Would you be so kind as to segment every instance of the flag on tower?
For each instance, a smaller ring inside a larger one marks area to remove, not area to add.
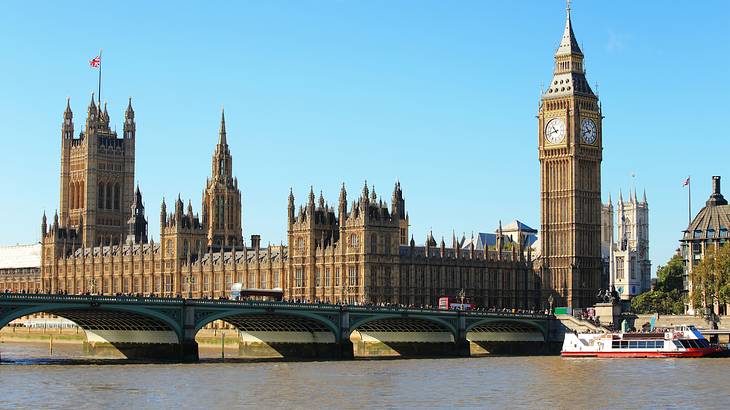
[[[690,184],[690,177],[687,177],[684,181],[682,186],[686,186]]]
[[[91,59],[89,63],[91,68],[98,68],[100,65],[101,59],[100,55],[99,55],[92,59]]]

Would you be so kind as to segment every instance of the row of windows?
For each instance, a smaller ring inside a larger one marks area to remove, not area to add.
[[[664,348],[664,340],[649,340],[647,341],[612,341],[612,349],[637,349],[651,348],[649,349]]]
[[[675,340],[674,343],[678,348],[705,348],[709,347],[709,342],[705,339],[701,339],[697,340]]]
[[[358,266],[350,266],[348,270],[345,286],[357,286],[359,283]],[[304,269],[298,266],[295,270],[295,287],[304,287]],[[323,286],[322,277],[320,269],[316,269],[314,277],[315,286],[318,287]],[[331,271],[329,267],[325,268],[324,281],[324,285],[329,286],[332,282]],[[334,282],[334,286],[341,286],[340,270],[339,267],[335,269]],[[278,277],[274,277],[275,281],[278,280]],[[276,284],[274,287],[278,287]]]

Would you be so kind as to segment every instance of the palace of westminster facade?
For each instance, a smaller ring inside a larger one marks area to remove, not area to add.
[[[585,77],[582,53],[575,38],[568,9],[564,34],[556,53],[553,80],[543,95],[538,116],[538,149],[540,165],[541,211],[540,245],[534,255],[526,240],[508,241],[498,229],[496,243],[476,250],[472,239],[468,245],[454,237],[450,247],[428,235],[418,247],[409,232],[409,219],[400,183],[395,184],[389,204],[366,185],[352,202],[343,184],[335,210],[311,190],[305,204],[298,207],[291,192],[288,199],[287,244],[263,246],[257,234],[246,244],[243,239],[241,194],[233,170],[223,115],[221,119],[219,137],[212,160],[212,170],[204,191],[200,214],[194,214],[191,202],[186,206],[178,196],[169,213],[164,199],[161,205],[159,242],[147,239],[147,222],[139,188],[134,188],[136,124],[131,99],[125,114],[122,136],[110,129],[107,108],[90,101],[84,130],[74,137],[73,113],[67,104],[62,123],[60,210],[50,223],[43,214],[40,279],[21,285],[27,291],[116,294],[125,293],[218,298],[229,295],[231,284],[240,282],[245,289],[281,289],[286,300],[435,305],[440,296],[455,296],[461,291],[477,305],[493,307],[543,308],[551,294],[557,306],[592,306],[602,272],[600,177],[602,155],[601,108]]]

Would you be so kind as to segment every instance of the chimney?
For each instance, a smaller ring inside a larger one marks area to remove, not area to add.
[[[728,205],[728,202],[721,193],[721,176],[712,176],[712,194],[706,203],[707,206]]]
[[[251,246],[255,249],[260,249],[260,235],[251,235]]]
[[[713,187],[713,195],[720,195],[721,193],[721,177],[719,176],[714,176],[712,177],[713,181],[712,185]]]

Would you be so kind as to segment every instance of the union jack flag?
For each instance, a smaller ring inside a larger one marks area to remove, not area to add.
[[[89,61],[90,67],[94,68],[98,68],[100,66],[101,58],[100,56],[96,56],[96,57],[92,59]]]

